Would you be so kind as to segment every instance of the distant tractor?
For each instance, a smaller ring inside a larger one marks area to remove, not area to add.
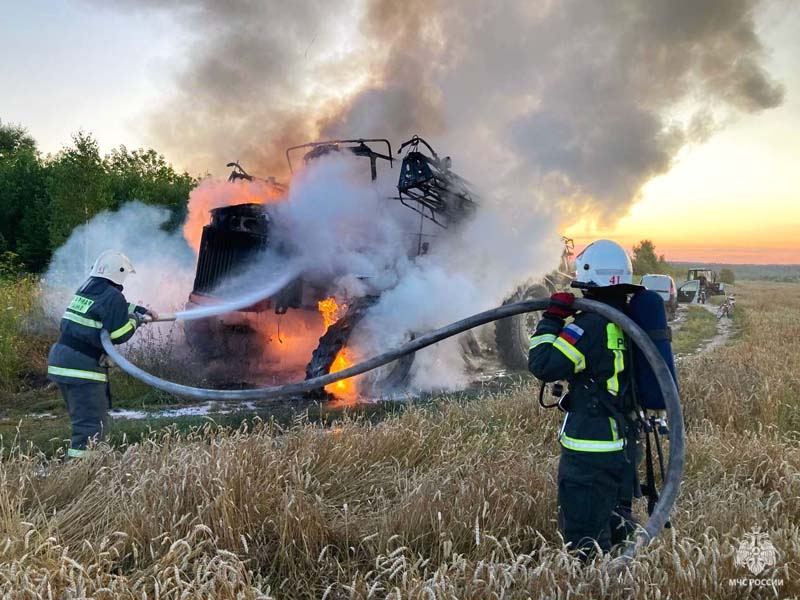
[[[698,301],[703,304],[708,296],[725,295],[725,285],[717,280],[717,273],[711,269],[705,268],[693,268],[688,270],[687,275],[687,282],[698,281],[699,285]]]

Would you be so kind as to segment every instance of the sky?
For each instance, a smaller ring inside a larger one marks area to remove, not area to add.
[[[641,200],[613,227],[599,228],[581,222],[566,230],[579,247],[599,236],[614,239],[630,248],[642,238],[650,238],[668,259],[683,261],[703,260],[711,262],[800,264],[800,121],[800,5],[782,5],[762,16],[759,24],[763,38],[771,53],[767,68],[786,86],[786,98],[781,107],[742,117],[701,145],[685,149],[668,174],[653,179],[644,186]]]
[[[705,142],[682,149],[670,171],[645,183],[639,200],[615,224],[603,227],[580,221],[564,231],[580,246],[600,236],[615,239],[628,248],[641,239],[650,238],[669,260],[800,264],[800,95],[800,2],[777,2],[758,15],[758,31],[769,53],[766,65],[770,73],[786,87],[785,101],[778,107],[751,114],[741,114]],[[0,1],[0,65],[0,119],[26,126],[44,152],[56,152],[78,129],[94,132],[104,151],[121,144],[132,147],[153,145],[152,133],[145,124],[154,107],[172,94],[180,73],[190,57],[186,55],[190,33],[168,12],[106,9],[100,2],[28,0],[24,2]],[[187,153],[169,152],[166,157],[177,166],[197,173],[196,166],[187,162]],[[180,131],[180,121],[172,126]]]

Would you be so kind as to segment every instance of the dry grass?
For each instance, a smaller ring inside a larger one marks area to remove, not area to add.
[[[525,385],[469,403],[450,402],[433,409],[413,409],[375,425],[352,419],[327,429],[299,421],[285,431],[267,423],[236,431],[198,430],[185,438],[171,430],[83,463],[55,466],[41,476],[41,458],[18,453],[0,465],[0,592],[7,598],[340,598],[344,597],[497,598],[750,598],[747,589],[729,587],[728,578],[748,576],[732,562],[738,538],[756,526],[768,532],[779,553],[778,565],[761,575],[785,580],[778,593],[760,589],[755,595],[786,597],[800,594],[800,446],[797,441],[798,379],[800,368],[800,286],[771,287],[771,293],[743,286],[737,298],[737,316],[748,328],[738,340],[706,357],[686,360],[681,371],[689,432],[688,464],[683,492],[673,516],[674,528],[650,546],[619,581],[604,574],[602,560],[581,569],[561,549],[555,523],[556,415],[537,408],[532,389]],[[769,300],[780,288],[790,309],[780,313]],[[783,333],[776,353],[776,331]]]

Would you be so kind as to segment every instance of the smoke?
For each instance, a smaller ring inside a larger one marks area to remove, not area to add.
[[[102,252],[109,249],[118,249],[130,258],[136,271],[125,280],[124,293],[128,301],[164,310],[173,310],[185,304],[187,287],[191,289],[195,260],[194,254],[181,236],[161,229],[171,216],[168,210],[138,202],[124,204],[117,213],[107,211],[97,215],[89,222],[76,228],[67,241],[55,252],[44,278],[48,314],[59,319],[72,294],[88,277],[95,258]]]
[[[541,213],[522,213],[483,210],[456,232],[441,231],[431,244],[431,252],[401,265],[397,284],[384,292],[355,336],[356,346],[360,351],[370,355],[405,342],[411,337],[501,304],[520,283],[539,279],[558,264],[563,245],[551,232],[555,231],[555,221]],[[471,381],[459,339],[453,338],[419,352],[412,371],[412,384],[418,390],[457,389],[464,387]]]
[[[208,0],[117,0],[116,4],[125,9],[166,11],[189,36],[185,56],[190,57],[188,66],[176,72],[173,94],[153,114],[149,128],[155,145],[166,155],[182,157],[184,164],[201,171],[218,173],[226,162],[237,159],[254,172],[287,178],[288,170],[283,152],[288,146],[317,138],[320,123],[328,113],[337,111],[347,92],[367,76],[370,67],[356,51],[361,36],[354,36],[349,28],[353,18],[357,19],[361,9],[358,0],[327,2],[322,0],[221,2]],[[107,9],[112,3],[89,0],[100,9]]]
[[[365,161],[346,155],[325,157],[311,164],[293,179],[287,203],[275,205],[274,218],[278,243],[290,248],[302,266],[306,281],[328,287],[331,281],[339,282],[343,294],[358,296],[387,289],[397,283],[397,273],[403,270],[419,224],[413,213],[388,197],[397,193],[390,188],[394,182],[388,176],[371,183]]]
[[[134,201],[115,212],[103,212],[75,230],[65,244],[57,250],[44,280],[48,312],[57,319],[71,296],[87,277],[94,257],[111,246],[129,256],[137,271],[126,280],[124,293],[129,301],[194,318],[201,314],[217,314],[221,308],[238,309],[272,295],[300,272],[307,287],[323,295],[332,294],[347,303],[366,295],[381,296],[354,335],[354,346],[362,357],[403,342],[411,336],[500,303],[518,281],[541,275],[541,265],[555,264],[560,247],[547,235],[530,236],[535,227],[552,231],[552,224],[513,221],[494,211],[451,232],[425,222],[421,226],[419,216],[393,199],[393,176],[371,181],[364,160],[348,154],[334,154],[315,161],[297,174],[284,201],[276,201],[263,183],[204,180],[191,192],[187,221],[181,231],[167,232],[161,228],[171,217],[167,210]],[[214,207],[253,201],[268,203],[272,252],[223,284],[217,292],[223,303],[181,312],[193,287],[197,240]],[[421,354],[413,375],[416,389],[455,388],[468,382],[458,342],[447,342]],[[305,364],[316,341],[297,358],[296,347],[305,348],[288,325],[282,336],[292,357]],[[421,235],[432,243],[430,253],[414,259]]]
[[[356,95],[328,131],[393,129],[394,118],[373,108],[402,106],[401,114],[427,113],[427,122],[443,121],[439,146],[462,149],[458,157],[463,172],[494,193],[489,198],[531,204],[534,196],[559,204],[568,221],[587,214],[608,222],[623,215],[648,180],[667,171],[683,146],[704,141],[714,130],[740,112],[755,112],[780,105],[785,91],[761,67],[766,54],[756,34],[754,18],[760,1],[741,0],[657,2],[625,0],[599,3],[572,1],[539,3],[519,2],[488,3],[472,0],[456,3],[430,4],[422,27],[415,11],[390,12],[391,2],[372,2],[363,27],[377,38],[391,26],[415,33],[386,59],[377,83]]]
[[[124,204],[118,212],[104,211],[74,230],[67,241],[56,251],[43,279],[44,306],[49,318],[59,319],[74,292],[88,277],[93,262],[100,253],[109,249],[119,250],[131,260],[136,271],[125,280],[123,293],[128,301],[156,309],[160,314],[177,312],[181,320],[194,319],[245,308],[279,291],[300,273],[299,264],[270,253],[221,285],[218,291],[221,302],[190,310],[183,310],[193,286],[196,261],[196,249],[192,249],[195,231],[186,227],[184,232],[168,232],[162,228],[171,218],[169,210],[134,201]],[[193,192],[187,225],[193,221],[191,215],[209,207],[205,204],[210,189],[219,193],[217,205],[243,198],[254,200],[256,191],[264,189],[258,184],[226,184],[205,180]],[[155,325],[167,331],[169,325]]]
[[[587,215],[606,221],[622,216],[648,180],[669,170],[681,148],[702,141],[740,113],[756,112],[780,105],[785,91],[762,66],[767,54],[755,30],[761,0],[729,0],[654,2],[647,0],[532,2],[517,0],[503,3],[373,0],[220,3],[209,0],[118,0],[119,5],[168,11],[194,34],[186,54],[192,57],[176,78],[174,95],[154,113],[152,127],[157,145],[169,154],[184,156],[194,166],[213,170],[234,157],[265,174],[285,175],[282,152],[286,146],[325,136],[386,136],[396,143],[416,132],[433,138],[437,146],[458,154],[463,173],[497,199],[530,207],[535,199],[558,203],[565,222]]]

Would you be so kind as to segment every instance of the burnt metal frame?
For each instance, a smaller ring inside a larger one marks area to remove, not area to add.
[[[243,179],[249,181],[253,181],[254,177],[245,171],[241,166],[238,161],[234,161],[229,163],[225,166],[234,168],[233,169],[228,178],[228,182],[233,182],[239,179]]]
[[[436,215],[442,212],[446,205],[443,195],[449,193],[462,198],[474,204],[474,200],[466,192],[468,182],[450,170],[450,157],[441,159],[431,145],[424,139],[415,134],[411,139],[403,143],[398,150],[398,155],[402,153],[404,149],[409,148],[406,154],[417,153],[426,161],[463,188],[463,194],[450,191],[447,187],[442,187],[435,177],[425,183],[429,186],[428,192],[409,189],[402,190],[398,185],[398,196],[393,198],[400,201],[402,205],[417,213],[444,229],[448,229],[448,224],[437,220]],[[430,157],[423,154],[417,149],[420,143],[427,148],[431,155]],[[405,200],[415,202],[418,206],[411,204]]]
[[[277,181],[272,175],[265,178],[254,176],[246,172],[244,168],[236,161],[227,163],[226,167],[232,167],[233,169],[228,178],[228,182],[234,182],[239,179],[242,179],[248,181],[262,181],[276,188],[280,191],[284,193],[288,191],[287,186]]]
[[[393,167],[393,161],[391,145],[388,139],[382,138],[360,138],[356,139],[338,139],[307,143],[287,148],[285,153],[291,174],[295,172],[292,163],[290,154],[294,151],[301,149],[308,148],[315,149],[322,146],[331,146],[338,150],[340,144],[358,144],[354,146],[345,146],[344,149],[348,150],[357,156],[366,156],[370,158],[371,172],[371,177],[373,181],[377,179],[377,169],[376,164],[378,158],[386,160],[390,163],[390,167]],[[385,143],[388,150],[388,154],[382,154],[371,149],[366,143]]]

